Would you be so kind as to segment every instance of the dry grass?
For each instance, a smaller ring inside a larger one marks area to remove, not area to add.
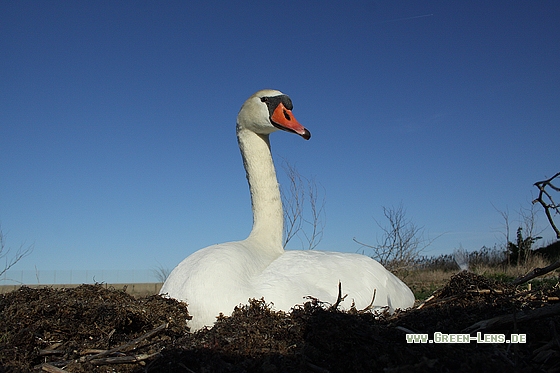
[[[460,270],[454,271],[443,270],[437,269],[423,269],[419,270],[415,270],[397,273],[397,276],[403,280],[411,289],[415,295],[416,299],[423,300],[430,296],[435,291],[445,285],[453,275],[457,274]]]
[[[410,287],[418,300],[423,300],[430,296],[435,291],[447,283],[452,276],[460,272],[459,268],[455,271],[438,269],[419,269],[417,270],[401,271],[395,274],[400,278]],[[478,264],[469,268],[470,272],[489,278],[506,282],[509,282],[530,272],[536,268],[543,268],[552,263],[538,255],[533,255],[519,265],[498,265]],[[558,279],[560,276],[560,270],[555,270],[537,279],[533,280],[537,282],[543,279]]]
[[[498,277],[502,276],[507,279],[510,278],[516,278],[524,275],[536,268],[542,268],[551,264],[551,262],[546,260],[541,256],[537,255],[532,255],[519,265],[510,265],[488,266],[483,264],[472,267],[472,272],[487,277]]]

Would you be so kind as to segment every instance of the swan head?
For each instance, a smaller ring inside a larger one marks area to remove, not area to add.
[[[258,134],[267,135],[278,130],[282,130],[295,133],[307,140],[311,137],[310,132],[297,121],[292,113],[293,106],[290,97],[279,91],[267,89],[259,91],[254,94],[242,105],[237,118],[237,122],[238,128],[242,128],[250,130]]]

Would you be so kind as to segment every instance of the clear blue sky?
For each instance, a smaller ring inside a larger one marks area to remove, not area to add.
[[[520,207],[529,207],[537,189],[531,184],[560,171],[560,3],[556,1],[345,1],[228,2],[203,1],[1,1],[0,10],[0,219],[8,247],[35,244],[34,253],[19,262],[13,269],[148,269],[160,266],[172,268],[187,255],[207,245],[245,238],[252,226],[249,194],[235,136],[235,119],[240,106],[249,95],[262,88],[277,88],[292,97],[295,117],[313,133],[310,142],[281,131],[270,136],[277,165],[284,159],[325,188],[326,226],[319,249],[354,252],[360,249],[352,237],[374,244],[380,233],[374,219],[383,223],[382,206],[403,205],[408,216],[432,238],[442,234],[424,254],[450,253],[461,245],[469,251],[503,242],[503,219],[496,210],[508,211],[513,222]],[[549,226],[540,213],[539,226]],[[550,228],[544,237],[553,239]]]

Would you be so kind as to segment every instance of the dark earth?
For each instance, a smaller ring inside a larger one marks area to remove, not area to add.
[[[23,287],[16,291],[0,296],[0,372],[286,372],[560,372],[560,288],[552,283],[529,291],[505,283],[492,281],[468,272],[461,272],[453,277],[425,303],[405,312],[372,315],[355,309],[345,312],[312,298],[289,313],[273,312],[264,300],[251,300],[248,305],[236,308],[231,317],[219,317],[213,328],[191,333],[188,327],[188,305],[156,295],[137,299],[121,290],[113,290],[101,285],[84,285],[71,289],[34,289]],[[512,333],[526,334],[526,343],[406,343],[406,333],[426,333],[434,339],[434,332],[478,335],[503,334],[509,339]]]

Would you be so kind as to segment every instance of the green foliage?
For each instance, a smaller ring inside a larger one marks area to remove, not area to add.
[[[523,231],[520,226],[517,230],[517,238],[515,243],[511,242],[512,241],[508,242],[507,247],[509,255],[510,264],[515,264],[519,265],[523,263],[532,253],[532,247],[534,243],[543,237],[523,237]]]

